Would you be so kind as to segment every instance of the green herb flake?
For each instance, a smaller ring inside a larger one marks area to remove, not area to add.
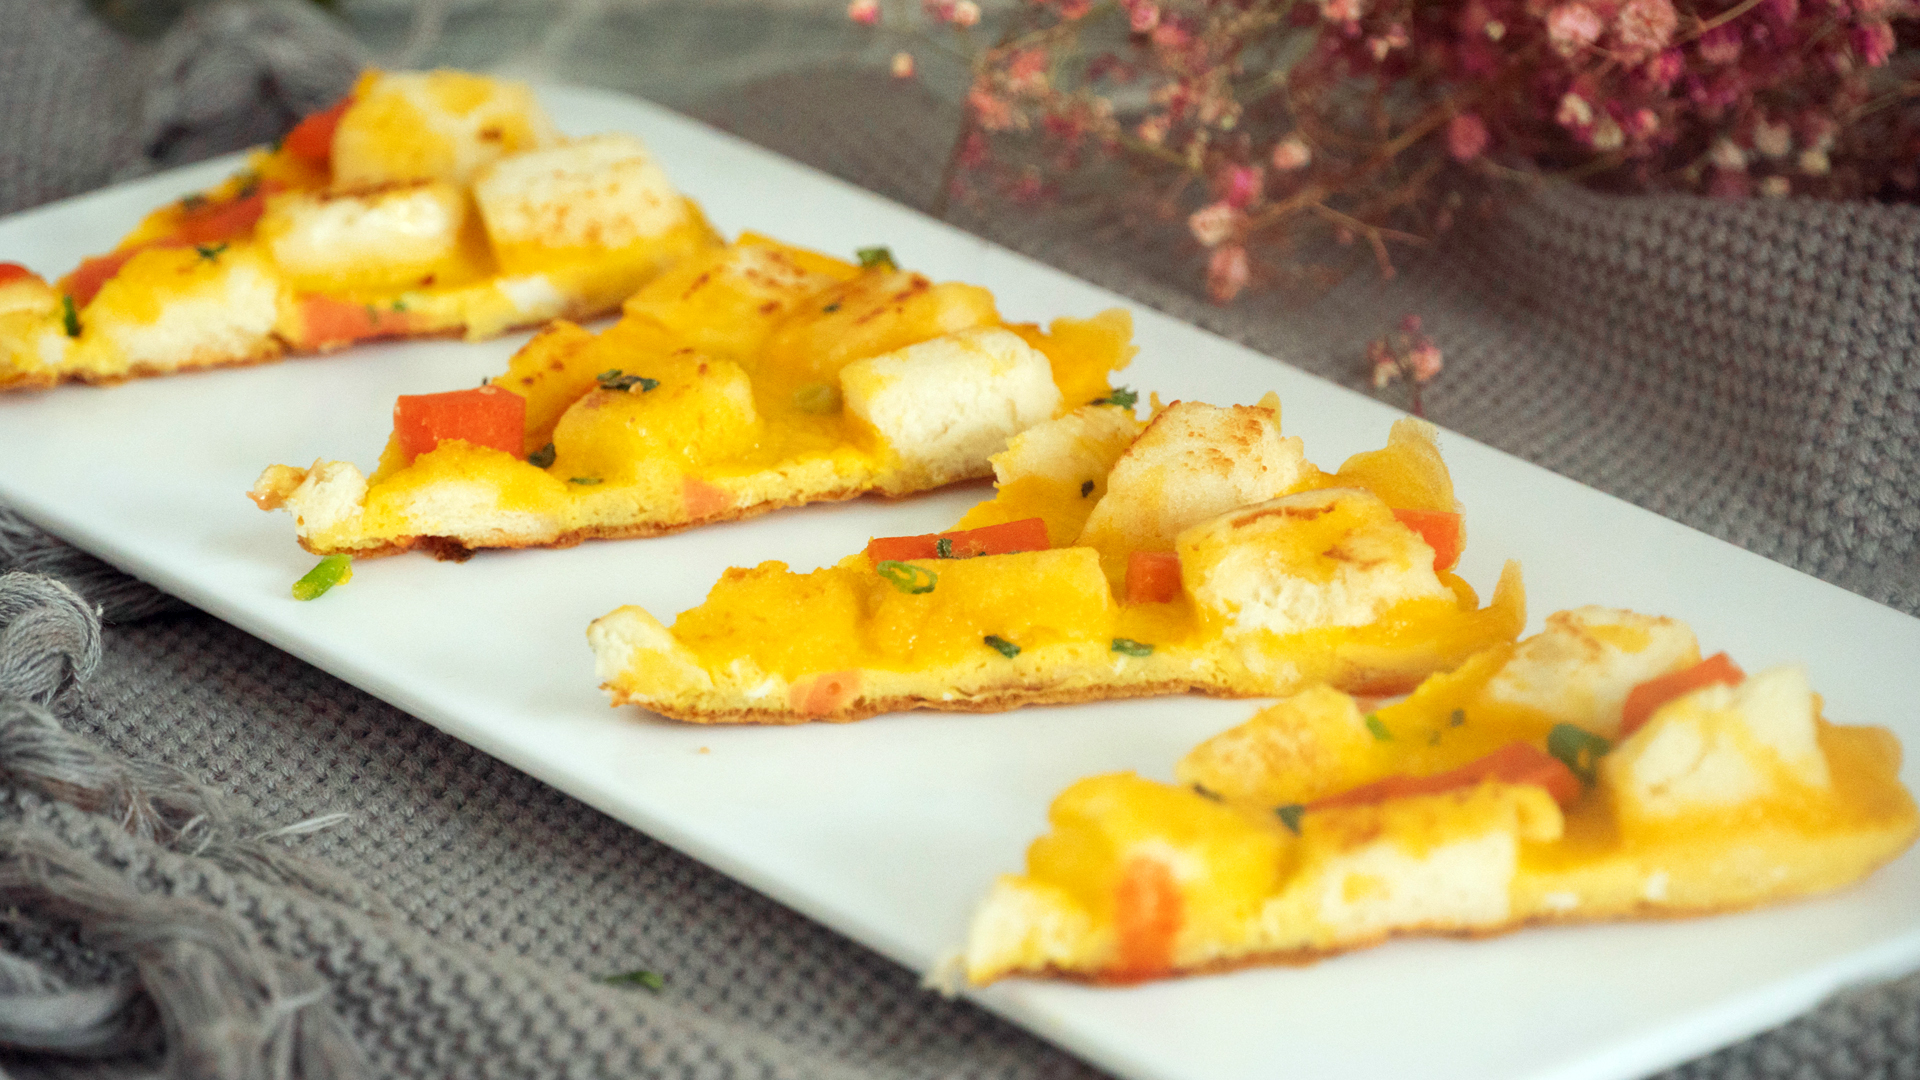
[[[1365,718],[1366,725],[1371,734],[1379,741],[1391,741],[1393,737],[1391,733],[1380,719],[1377,713],[1368,713]]]
[[[840,412],[843,406],[843,400],[840,388],[830,383],[821,382],[804,385],[793,393],[793,403],[801,412],[816,415],[828,415]]]
[[[572,484],[586,486],[594,486],[603,483],[603,478],[597,477],[571,477],[568,482]]]
[[[64,294],[62,298],[62,317],[64,333],[70,338],[77,338],[81,332],[81,328],[74,299],[71,294]]]
[[[259,175],[249,173],[235,193],[235,200],[242,200],[250,198],[259,193],[260,181]]]
[[[939,559],[955,559],[951,537],[939,537],[936,541],[936,554]]]
[[[556,454],[555,445],[551,441],[527,457],[528,463],[538,468],[545,469],[550,467],[554,462]]]
[[[937,583],[937,575],[930,570],[910,563],[892,560],[883,560],[875,565],[876,572],[898,590],[910,594],[923,594],[933,591]]]
[[[1211,801],[1218,802],[1223,801],[1221,796],[1200,784],[1196,783],[1190,785],[1191,789],[1198,795]]]
[[[1466,715],[1463,709],[1457,708],[1451,711],[1449,719],[1449,726],[1454,727],[1462,726],[1466,720]]]
[[[1084,498],[1090,496],[1096,486],[1094,480],[1088,480],[1083,482],[1080,489],[1081,497]]]
[[[1587,785],[1595,784],[1598,759],[1610,751],[1613,745],[1608,739],[1574,725],[1562,723],[1555,726],[1548,735],[1547,751],[1564,764]]]
[[[193,212],[201,210],[208,204],[208,199],[204,194],[196,192],[184,196],[179,202],[181,209],[188,212]]]
[[[1009,641],[996,635],[986,635],[983,639],[985,644],[999,652],[1004,656],[1010,659],[1017,657],[1021,651],[1020,647]]]
[[[297,600],[306,601],[316,599],[334,587],[345,583],[352,578],[351,557],[344,554],[333,554],[322,558],[318,564],[292,585],[292,595]]]
[[[623,391],[632,392],[636,385],[643,394],[657,388],[659,384],[657,380],[637,375],[627,374],[616,368],[599,373],[596,377],[597,384],[603,389],[611,391]]]
[[[862,269],[872,269],[897,270],[898,266],[889,248],[885,246],[873,246],[857,249],[856,256]]]
[[[826,306],[822,309],[823,313],[830,313],[837,312],[842,306],[841,302],[837,301]]]
[[[404,299],[396,299],[391,302],[390,307],[393,312],[404,312],[409,309]]]
[[[1134,657],[1145,657],[1153,654],[1154,648],[1152,644],[1140,642],[1132,639],[1115,637],[1112,641],[1111,651]]]
[[[1089,404],[1096,405],[1110,405],[1128,409],[1132,409],[1136,405],[1139,394],[1127,387],[1123,386],[1113,390],[1108,396],[1094,400]]]
[[[1275,811],[1276,815],[1285,826],[1297,836],[1301,833],[1301,819],[1305,808],[1303,804],[1294,803],[1280,806]]]
[[[609,985],[624,986],[637,986],[657,993],[664,989],[665,979],[661,974],[645,969],[637,969],[632,971],[604,976],[598,980]]]
[[[199,257],[208,261],[215,261],[219,255],[228,250],[229,244],[225,242],[221,242],[211,245],[195,245],[195,250]]]

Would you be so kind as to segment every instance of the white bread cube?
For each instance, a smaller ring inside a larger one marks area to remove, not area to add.
[[[965,976],[977,985],[1011,972],[1053,969],[1069,971],[1085,969],[1114,952],[1116,935],[1111,925],[1095,926],[1089,912],[1059,885],[1003,874],[970,920],[964,957]]]
[[[468,212],[467,196],[452,183],[425,180],[354,191],[287,193],[270,198],[258,232],[284,274],[295,283],[338,288],[414,287],[457,257]]]
[[[17,278],[0,287],[0,387],[19,385],[50,385],[66,359],[71,343],[65,332],[61,297],[47,282],[37,276]]]
[[[1648,723],[1601,760],[1601,776],[1613,793],[1623,826],[1667,820],[1691,813],[1716,811],[1791,791],[1797,785],[1823,790],[1831,784],[1828,766],[1818,741],[1814,698],[1802,668],[1784,665],[1755,675],[1735,688],[1717,684],[1694,691],[1661,707]]]
[[[1281,635],[1328,626],[1366,626],[1403,601],[1452,595],[1434,573],[1432,550],[1419,536],[1400,522],[1380,498],[1362,489],[1333,489],[1306,491],[1235,510],[1189,528],[1176,540],[1184,587],[1200,607],[1225,618],[1236,632],[1265,631]]]
[[[644,705],[657,698],[668,701],[712,691],[714,682],[694,654],[678,641],[665,626],[643,609],[628,604],[590,623],[586,636],[595,655],[596,675],[605,686],[629,671],[642,671],[645,677],[629,680],[629,684],[645,686],[654,692],[650,695],[628,694],[624,699]]]
[[[1233,406],[1222,408],[1196,402],[1176,402],[1160,412],[1112,468],[1106,490],[1081,532],[1079,543],[1100,550],[1110,577],[1124,568],[1126,553],[1135,550],[1169,550],[1183,529],[1235,508],[1272,499],[1291,490],[1305,477],[1307,468],[1300,438],[1280,436],[1277,410],[1266,406]]]
[[[132,374],[158,374],[188,368],[264,359],[280,354],[281,346],[273,334],[282,286],[272,266],[250,245],[236,244],[183,248],[150,248],[133,257],[79,314],[83,331],[70,360],[82,378],[115,379]]]
[[[505,270],[516,272],[536,265],[541,252],[574,250],[615,251],[659,235],[685,222],[687,206],[638,138],[619,132],[508,156],[483,169],[474,180],[474,193],[485,227]]]
[[[1354,697],[1328,686],[1319,684],[1279,702],[1246,721],[1199,744],[1180,760],[1175,769],[1176,779],[1183,785],[1196,786],[1232,802],[1272,806],[1303,804],[1353,788],[1376,777],[1383,744],[1370,730]]]
[[[995,327],[969,329],[849,364],[839,372],[846,411],[879,435],[899,457],[902,491],[985,474],[990,456],[1003,450],[1012,436],[1052,416],[1061,403],[1047,358],[1012,332]]]
[[[464,184],[487,165],[504,156],[551,144],[555,138],[553,125],[526,84],[451,71],[387,73],[373,72],[363,76],[353,92],[353,104],[344,112],[335,131],[331,161],[335,187],[356,188],[427,179]]]
[[[1003,488],[1023,478],[1038,477],[1072,485],[1092,479],[1103,485],[1116,460],[1140,434],[1143,424],[1126,408],[1092,405],[1079,407],[1061,417],[1039,423],[1011,439],[1006,450],[991,457],[997,484]]]
[[[1647,616],[1624,610],[1588,606],[1548,615],[1543,632],[1521,642],[1508,662],[1489,681],[1486,692],[1493,700],[1540,710],[1559,722],[1573,724],[1610,739],[1618,733],[1625,699],[1638,683],[1695,665],[1700,659],[1696,638],[1685,624],[1669,618]]]

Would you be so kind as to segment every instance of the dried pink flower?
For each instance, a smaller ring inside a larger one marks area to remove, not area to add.
[[[979,125],[989,131],[1006,130],[1014,126],[1014,114],[1011,104],[1006,100],[993,94],[988,88],[977,85],[968,93],[967,104]]]
[[[1739,60],[1742,50],[1740,30],[1731,24],[1716,27],[1702,35],[1697,46],[1699,57],[1711,64],[1728,65]]]
[[[1312,161],[1312,150],[1302,137],[1296,134],[1291,135],[1277,143],[1273,148],[1270,159],[1273,166],[1277,171],[1288,172],[1303,168]]]
[[[1594,112],[1591,104],[1577,93],[1570,91],[1562,96],[1558,104],[1555,115],[1556,122],[1564,127],[1573,128],[1584,128],[1593,122]]]
[[[1364,0],[1322,0],[1321,6],[1322,16],[1326,21],[1338,23],[1349,23],[1358,21],[1364,14]]]
[[[1017,50],[1006,64],[1007,87],[1018,94],[1044,88],[1049,59],[1047,51],[1041,48]]]
[[[977,25],[981,17],[981,10],[975,0],[958,0],[951,7],[947,14],[947,20],[956,26],[965,28]]]
[[[1135,127],[1135,134],[1144,142],[1155,147],[1163,144],[1170,129],[1170,118],[1163,114],[1148,117]]]
[[[1407,365],[1415,382],[1424,383],[1429,381],[1441,372],[1443,364],[1443,355],[1441,350],[1433,343],[1423,337],[1413,345],[1407,355]]]
[[[1557,5],[1548,14],[1546,20],[1549,42],[1555,51],[1563,56],[1571,56],[1597,41],[1605,29],[1605,22],[1595,10],[1579,0]]]
[[[1887,22],[1873,22],[1854,27],[1850,36],[1850,43],[1855,54],[1869,67],[1879,67],[1885,64],[1892,54],[1896,38],[1892,28]]]
[[[1255,201],[1261,193],[1264,179],[1263,170],[1256,166],[1238,165],[1227,169],[1224,176],[1224,199],[1233,209],[1243,209]]]
[[[1628,0],[1615,17],[1614,36],[1620,50],[1629,64],[1659,53],[1669,45],[1678,26],[1678,15],[1670,0]]]
[[[890,72],[896,78],[904,79],[912,77],[915,72],[915,61],[911,52],[901,51],[895,53],[891,59]]]
[[[847,16],[851,21],[863,25],[873,25],[879,21],[880,15],[878,0],[851,0],[846,11]]]
[[[1129,18],[1129,28],[1134,33],[1148,33],[1160,24],[1161,12],[1158,4],[1150,0],[1121,0]]]
[[[1075,21],[1084,17],[1091,9],[1093,0],[1056,0],[1056,10],[1062,20],[1069,21]]]
[[[1490,134],[1483,120],[1473,113],[1462,113],[1452,118],[1447,127],[1446,138],[1449,155],[1456,161],[1467,162],[1479,157],[1490,144]]]
[[[1209,260],[1207,282],[1210,299],[1219,305],[1229,302],[1243,290],[1250,279],[1250,261],[1244,246],[1237,244],[1218,247]]]
[[[1218,201],[1203,207],[1189,216],[1188,225],[1193,236],[1204,246],[1215,247],[1228,239],[1234,232],[1241,215],[1237,210],[1225,201]]]

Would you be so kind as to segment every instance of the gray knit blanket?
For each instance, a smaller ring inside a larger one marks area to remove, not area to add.
[[[311,667],[124,576],[0,509],[0,1075],[147,1077],[1081,1077],[1095,1070],[964,1003],[927,994],[909,972]],[[950,216],[966,229],[1358,389],[1363,343],[1416,312],[1447,356],[1426,408],[1438,423],[1911,614],[1920,608],[1920,212],[1903,206],[1614,198],[1552,188],[1412,259],[1391,283],[1362,272],[1313,300],[1262,293],[1223,310],[1200,298],[1198,254],[1178,233],[1126,222],[1097,202],[1070,200],[1043,213],[963,203]],[[300,5],[202,4],[156,44],[130,41],[75,0],[0,0],[0,213],[273,135],[294,116],[337,95],[369,51]],[[815,71],[731,88],[691,107],[703,119],[910,205],[929,206],[955,117],[935,96],[865,71]],[[1674,1070],[1690,1080],[1920,1078],[1920,976],[1847,993],[1798,1021]]]

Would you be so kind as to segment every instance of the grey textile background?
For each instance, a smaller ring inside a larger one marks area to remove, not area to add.
[[[0,521],[0,566],[63,576],[124,622],[105,631],[99,663],[47,705],[64,728],[127,758],[176,766],[231,797],[234,820],[286,824],[345,810],[348,821],[283,846],[365,886],[375,897],[299,886],[168,839],[130,837],[119,823],[20,779],[0,729],[0,867],[36,841],[107,871],[133,896],[172,895],[328,989],[318,1008],[343,1024],[373,1076],[668,1076],[1077,1077],[1094,1071],[970,1007],[924,994],[909,973],[403,714],[207,616],[174,610],[45,537]],[[1069,205],[1052,221],[989,205],[957,208],[958,223],[1116,290],[1355,386],[1362,345],[1408,311],[1420,312],[1448,358],[1427,405],[1438,422],[1902,609],[1920,612],[1920,312],[1920,215],[1909,208],[1615,199],[1553,191],[1415,261],[1390,285],[1361,273],[1310,305],[1270,295],[1218,310],[1195,295],[1197,256],[1176,233],[1133,231],[1090,207]],[[182,75],[87,18],[78,2],[0,1],[0,212],[144,170],[143,146],[177,161],[283,119],[285,102],[327,99],[347,74],[244,44],[308,29],[229,24],[227,61],[186,74],[217,83],[220,70],[269,74],[273,93],[235,96],[241,110],[157,141],[146,88]],[[912,205],[930,200],[952,119],[918,88],[867,73],[823,71],[771,78],[708,97],[692,111],[714,123]],[[1794,1024],[1677,1070],[1688,1079],[1920,1077],[1920,976],[1846,997]],[[75,986],[125,977],[128,957],[17,899],[23,920],[0,920],[0,945],[54,961]],[[6,632],[46,612],[9,608],[0,582],[0,709],[16,694],[6,674],[45,657],[46,637]],[[160,1060],[151,1041],[134,1053],[77,1065],[72,1075],[149,1075]],[[8,1075],[67,1075],[55,1058],[0,1054]],[[666,975],[661,994],[594,981],[636,967]],[[46,617],[82,637],[71,604]]]

